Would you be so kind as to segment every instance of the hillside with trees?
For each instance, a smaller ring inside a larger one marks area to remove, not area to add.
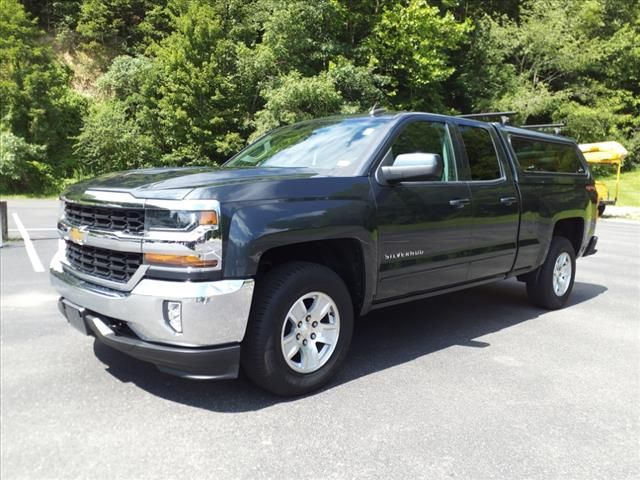
[[[450,114],[498,110],[516,110],[515,124],[566,122],[565,134],[583,142],[618,140],[630,151],[626,169],[640,163],[640,3],[635,0],[524,0],[508,2],[493,0],[109,0],[0,0],[0,191],[6,193],[53,193],[74,179],[104,172],[151,166],[215,165],[223,162],[254,138],[273,127],[312,117],[367,111],[374,103],[392,110],[416,110]]]

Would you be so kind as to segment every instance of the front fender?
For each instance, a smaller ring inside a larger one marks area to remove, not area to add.
[[[294,201],[272,201],[244,206],[239,206],[231,213],[229,227],[223,247],[224,256],[223,267],[224,278],[245,278],[255,276],[262,254],[272,248],[312,241],[345,238],[358,240],[362,250],[365,279],[365,305],[369,304],[373,294],[373,287],[376,283],[376,250],[375,233],[371,223],[373,217],[371,208],[365,201],[352,199],[314,199]]]

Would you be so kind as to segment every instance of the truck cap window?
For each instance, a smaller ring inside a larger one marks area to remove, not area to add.
[[[541,173],[558,173],[581,174],[586,171],[579,159],[575,145],[534,139],[515,136],[510,136],[511,145],[516,155],[518,163],[524,172]]]
[[[484,128],[465,126],[459,126],[469,164],[471,181],[483,181],[499,179],[502,175],[494,144],[490,134],[488,130]]]
[[[440,155],[443,162],[443,173],[439,181],[457,181],[457,174],[451,139],[447,125],[441,122],[421,121],[415,121],[408,124],[397,137],[393,143],[391,150],[393,161],[400,155],[404,154],[421,153],[431,153]]]
[[[226,163],[224,167],[281,167],[304,168],[327,170],[338,170],[353,167],[363,160],[363,155],[378,137],[381,130],[389,122],[389,118],[377,118],[363,117],[331,120],[326,119],[304,122],[279,128],[265,135]]]

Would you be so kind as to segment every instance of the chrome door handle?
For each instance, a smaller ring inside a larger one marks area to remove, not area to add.
[[[470,203],[470,200],[467,198],[464,198],[460,199],[454,199],[449,201],[450,206],[457,208],[462,208],[466,205]]]
[[[517,203],[517,198],[515,197],[502,197],[501,199],[500,197],[500,202],[505,205],[509,206],[515,203]]]

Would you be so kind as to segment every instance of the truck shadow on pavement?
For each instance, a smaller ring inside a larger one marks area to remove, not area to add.
[[[357,320],[349,356],[339,373],[322,391],[328,390],[361,377],[409,362],[425,355],[453,346],[476,348],[490,348],[491,344],[476,339],[512,326],[535,319],[549,312],[531,306],[528,302],[524,284],[511,280],[375,311]],[[154,366],[129,357],[100,343],[94,342],[95,355],[106,365],[107,371],[122,382],[131,382],[153,395],[190,406],[221,412],[240,412],[260,410],[274,404],[298,400],[276,397],[254,386],[242,374],[238,380],[217,382],[186,380],[160,372]],[[590,300],[607,291],[605,286],[576,282],[567,308]]]

